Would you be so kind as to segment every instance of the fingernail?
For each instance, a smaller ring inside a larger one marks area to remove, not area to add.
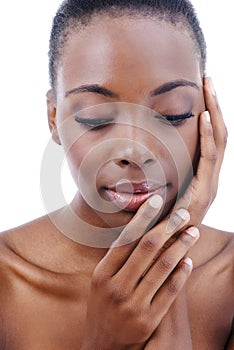
[[[206,111],[204,113],[207,124],[208,123],[212,122],[211,121],[210,115],[208,111]]]
[[[197,238],[199,235],[200,234],[198,228],[194,227],[191,227],[187,229],[186,230],[185,232],[189,235],[194,238]]]
[[[193,262],[191,258],[188,257],[184,259],[184,263],[186,264],[191,268],[193,268]]]
[[[179,209],[175,211],[174,214],[175,214],[181,218],[182,220],[186,221],[190,219],[190,215],[188,211],[185,209]]]
[[[152,196],[149,200],[149,205],[154,208],[157,209],[161,208],[163,204],[163,200],[161,196],[159,195],[156,195]]]
[[[216,96],[216,93],[212,79],[213,78],[209,78],[208,83],[209,83],[209,87],[211,92],[214,97]]]
[[[166,229],[166,233],[169,234],[173,232],[181,223],[183,220],[185,223],[188,222],[190,220],[190,216],[189,212],[185,209],[178,209],[169,217]]]

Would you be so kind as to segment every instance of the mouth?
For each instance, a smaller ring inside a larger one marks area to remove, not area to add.
[[[125,183],[121,183],[117,185],[105,187],[103,192],[105,198],[109,201],[113,202],[121,209],[128,212],[136,212],[142,204],[152,196],[158,194],[164,197],[167,185],[159,185],[151,182],[133,183],[127,182]]]

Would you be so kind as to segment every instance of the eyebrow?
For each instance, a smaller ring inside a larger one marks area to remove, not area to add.
[[[66,92],[65,97],[67,98],[69,95],[74,94],[89,92],[98,94],[103,95],[107,97],[116,98],[118,97],[118,95],[110,90],[100,86],[101,85],[94,84],[90,84],[92,85],[82,85],[79,87],[74,88]]]
[[[117,98],[119,97],[119,95],[106,88],[103,87],[97,84],[85,84],[67,91],[65,94],[65,98],[73,94],[76,94],[89,92],[98,94],[102,95],[106,97]],[[162,85],[150,92],[151,97],[167,93],[179,87],[183,87],[188,86],[194,88],[199,91],[199,86],[195,83],[191,81],[180,79],[181,80],[176,80],[168,82]]]
[[[160,86],[154,90],[150,93],[151,96],[155,96],[163,94],[171,91],[179,87],[184,87],[188,86],[194,88],[199,91],[200,90],[198,85],[195,83],[194,82],[182,79],[180,80],[176,80],[169,82],[166,83]]]

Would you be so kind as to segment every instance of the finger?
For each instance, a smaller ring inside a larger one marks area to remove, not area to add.
[[[98,265],[98,268],[103,271],[106,275],[112,276],[117,273],[127,260],[139,241],[142,236],[150,229],[151,225],[156,222],[160,214],[163,204],[163,200],[160,195],[153,196],[147,201],[142,205],[134,217],[130,222],[124,229],[118,238],[113,244],[109,250],[106,255]]]
[[[152,318],[156,320],[159,323],[165,316],[178,295],[183,288],[188,279],[191,274],[193,268],[193,264],[191,258],[186,258],[181,261],[177,267],[160,289],[155,295],[151,303],[151,308]]]
[[[205,78],[204,81],[204,94],[206,105],[207,108],[210,113],[211,117],[211,122],[213,127],[214,133],[214,137],[217,148],[222,152],[224,152],[225,146],[226,148],[227,138],[227,129],[225,125],[222,113],[219,104],[217,97],[212,80],[211,78]]]
[[[158,218],[160,213],[163,206],[163,200],[160,195],[153,196],[141,207],[136,215],[125,228],[120,235],[116,241],[114,242],[113,247],[124,246],[129,246],[132,242],[136,245],[138,239],[142,237],[155,223]]]
[[[162,251],[164,246],[169,244],[170,241],[176,239],[172,237],[183,228],[186,223],[190,221],[190,216],[188,211],[182,208],[172,212],[170,216],[167,217],[154,227],[146,234],[142,238],[138,243],[134,250],[126,262],[121,268],[118,272],[116,276],[120,281],[127,281],[127,285],[131,290],[136,288],[139,282],[146,270],[150,267],[157,257]]]
[[[137,287],[135,293],[138,299],[143,301],[146,305],[150,304],[156,294],[161,287],[166,283],[169,289],[171,288],[171,284],[167,280],[174,270],[179,263],[197,241],[199,238],[199,230],[195,227],[191,227],[183,232],[171,246],[160,256],[158,258],[146,273]],[[179,264],[179,271],[181,267]]]
[[[223,117],[218,101],[216,93],[214,88],[213,83],[211,78],[206,78],[204,81],[204,95],[206,103],[207,108],[210,112],[211,116],[211,121],[213,128],[215,142],[217,150],[217,159],[215,168],[212,181],[213,190],[212,190],[214,194],[216,194],[218,186],[219,175],[224,156],[224,154],[227,143],[228,134],[226,126],[224,122]]]
[[[195,179],[199,182],[202,191],[210,187],[210,182],[213,175],[217,159],[217,153],[211,120],[209,112],[206,111],[201,114],[200,119],[200,158],[198,166],[197,173]]]

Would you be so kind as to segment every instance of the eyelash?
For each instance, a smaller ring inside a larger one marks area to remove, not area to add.
[[[75,121],[81,124],[86,128],[90,130],[97,130],[105,127],[113,123],[114,119],[96,119],[82,118],[78,116],[76,116],[75,119]]]
[[[157,117],[158,119],[166,124],[170,124],[174,126],[178,126],[183,124],[187,121],[185,120],[195,116],[193,113],[189,112],[188,113],[173,115],[165,115],[161,117],[162,116]]]
[[[76,115],[75,120],[75,121],[81,124],[86,128],[89,130],[99,130],[111,124],[113,124],[114,119],[96,119],[82,118]],[[155,116],[155,118],[159,120],[168,125],[179,126],[183,124],[186,120],[192,117],[195,117],[193,113],[190,112],[188,113],[173,115]]]

